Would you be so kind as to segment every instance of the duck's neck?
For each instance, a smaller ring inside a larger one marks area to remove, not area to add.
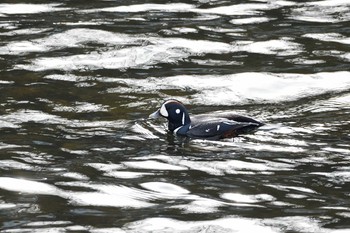
[[[192,122],[191,121],[189,114],[187,112],[183,112],[181,118],[177,118],[176,120],[169,119],[168,124],[168,129],[171,131],[173,131],[177,129],[182,126],[188,125]]]

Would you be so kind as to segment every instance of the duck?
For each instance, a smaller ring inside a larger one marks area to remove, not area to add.
[[[149,115],[149,118],[154,119],[161,117],[168,119],[168,130],[176,135],[192,138],[215,140],[218,140],[226,138],[232,138],[244,134],[252,132],[265,124],[252,118],[232,113],[220,113],[199,115],[190,117],[189,113],[185,106],[179,101],[175,99],[171,99],[165,101],[155,112]]]

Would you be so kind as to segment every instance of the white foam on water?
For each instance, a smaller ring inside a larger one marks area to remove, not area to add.
[[[236,46],[235,51],[245,51],[250,53],[269,54],[271,55],[286,56],[296,55],[302,52],[302,50],[301,45],[295,42],[291,41],[291,39],[287,38],[282,38],[278,40],[259,41],[257,42],[245,41],[241,41],[236,43],[237,47]]]
[[[350,154],[350,150],[349,149],[335,148],[330,147],[326,147],[321,149],[326,151],[338,153],[348,155]]]
[[[297,7],[292,9],[289,17],[294,20],[318,23],[332,23],[345,22],[349,20],[349,1],[345,0],[327,0],[323,1],[318,1],[306,3],[302,3]]]
[[[170,3],[166,4],[142,4],[126,6],[122,6],[116,7],[106,8],[102,9],[102,11],[115,12],[139,12],[152,11],[173,12],[178,12],[189,11],[189,10],[194,8],[194,5],[183,3]]]
[[[280,6],[292,6],[297,5],[297,3],[293,1],[277,0],[276,1],[272,0],[273,1],[267,1],[270,2],[274,3]]]
[[[61,150],[68,153],[75,155],[85,155],[89,154],[89,151],[87,150],[72,150],[64,148],[60,148],[60,150]]]
[[[89,232],[94,233],[111,233],[109,232],[118,233],[126,233],[126,231],[120,228],[112,227],[114,228],[96,228],[90,227],[89,230]]]
[[[85,164],[86,166],[90,166],[98,170],[103,171],[105,176],[116,177],[116,178],[127,179],[132,179],[137,178],[148,175],[153,175],[152,173],[142,172],[136,172],[124,170],[127,168],[125,165],[121,164],[113,164],[93,163],[88,163],[90,164]]]
[[[100,121],[71,120],[55,115],[46,113],[41,111],[33,110],[18,110],[17,112],[9,113],[9,114],[0,116],[0,127],[6,127],[17,128],[21,127],[21,124],[29,122],[33,123],[42,124],[47,124],[60,125],[60,129],[69,133],[65,136],[75,138],[79,135],[94,136],[99,135],[103,136],[108,135],[115,135],[115,129],[128,127],[130,123],[128,120]],[[95,112],[101,110],[99,106],[95,106],[85,105],[78,109],[81,112]],[[72,153],[80,153],[80,151],[72,151]]]
[[[310,60],[307,58],[302,57],[299,57],[291,59],[286,59],[286,61],[291,63],[293,64],[310,65],[326,63],[326,61],[318,59],[314,59]]]
[[[216,7],[202,9],[194,7],[196,5],[181,3],[157,4],[139,4],[124,6],[112,7],[97,9],[86,10],[82,10],[82,12],[127,12],[131,13],[142,12],[154,11],[171,12],[191,12],[203,14],[233,15],[255,15],[260,14],[262,10],[275,9],[279,8],[279,7],[293,4],[292,2],[284,1],[270,1],[266,3],[251,3],[232,5]]]
[[[129,123],[130,122],[126,120],[106,121],[90,121],[76,120],[70,121],[72,120],[65,120],[61,123],[70,127],[77,128],[93,128],[98,129],[99,127],[107,130],[107,128],[112,128],[110,129],[119,128],[125,128]]]
[[[165,233],[190,232],[230,232],[241,233],[252,232],[269,233],[273,233],[280,232],[271,227],[263,225],[260,220],[256,220],[252,219],[235,217],[227,217],[213,220],[199,221],[182,221],[169,218],[149,218],[131,223],[130,223],[121,228],[127,232],[133,232],[137,231],[142,232],[161,232]]]
[[[266,219],[262,220],[262,222],[273,227],[279,229],[277,228],[281,229],[281,232],[299,232],[320,233],[329,233],[333,232],[333,230],[325,228],[322,227],[320,222],[321,221],[314,218],[312,218],[301,216],[289,216],[285,217],[279,217],[268,219]]]
[[[11,170],[15,169],[24,170],[36,170],[35,167],[25,163],[20,162],[13,160],[0,160],[0,167],[4,170]]]
[[[258,131],[256,134],[252,135],[245,135],[249,138],[259,139],[259,142],[268,142],[272,144],[275,144],[289,146],[299,146],[304,147],[309,146],[305,141],[287,138],[281,138],[281,134],[290,134],[294,132],[292,131],[287,131],[285,132],[277,130],[271,129],[272,132],[273,130],[273,134],[259,133]],[[269,133],[271,133],[270,130],[269,128]]]
[[[347,0],[326,0],[322,1],[317,1],[305,3],[308,5],[314,5],[330,7],[333,6],[350,6],[350,2]]]
[[[149,207],[154,205],[150,203],[139,199],[131,197],[132,193],[128,193],[127,195],[115,193],[109,194],[111,193],[89,192],[73,192],[69,194],[69,199],[70,203],[75,205],[90,206],[97,206],[114,207],[137,208],[144,208]]]
[[[279,1],[267,1],[263,3],[248,3],[208,8],[198,8],[192,4],[179,3],[157,4],[138,4],[121,6],[104,8],[97,9],[81,10],[81,12],[124,12],[133,13],[154,11],[169,12],[192,12],[201,14],[205,15],[206,14],[231,15],[255,15],[260,14],[262,10],[276,9],[285,6],[292,6],[297,3],[290,1],[285,1],[281,0]]]
[[[61,5],[62,4],[0,4],[0,13],[5,14],[3,15],[14,14],[34,14],[46,12],[51,12],[58,11],[67,10],[70,8],[63,8],[57,7]]]
[[[241,73],[229,75],[185,75],[160,78],[148,78],[143,80],[126,78],[124,79],[114,79],[115,82],[119,82],[128,86],[122,90],[114,89],[110,91],[116,92],[121,91],[123,93],[148,92],[153,92],[163,90],[187,90],[195,93],[190,96],[183,102],[204,105],[228,105],[252,103],[273,103],[287,101],[294,101],[302,98],[320,95],[326,93],[343,91],[350,89],[350,80],[349,78],[350,72],[346,71],[339,71],[337,72],[330,72],[310,74],[283,74],[261,73]],[[170,96],[174,98],[177,96]]]
[[[314,174],[319,176],[323,176],[327,177],[330,181],[337,183],[346,183],[350,182],[350,171],[336,171],[332,172],[328,172],[330,173],[322,172],[314,172],[309,174]],[[349,154],[348,152],[347,156]]]
[[[292,16],[291,18],[294,20],[304,21],[308,22],[321,23],[335,23],[339,21],[334,19],[331,16],[324,14],[320,16],[317,12],[310,11],[307,9],[306,9],[301,12],[309,12],[307,13],[302,13],[306,15],[300,15]]]
[[[299,199],[305,199],[309,197],[307,195],[297,194],[288,194],[284,195],[288,198]]]
[[[34,165],[44,165],[51,164],[52,162],[52,156],[45,153],[35,153],[24,151],[14,151],[13,153],[20,155],[20,158],[17,158],[29,164]],[[36,170],[34,166],[32,170]]]
[[[91,20],[93,21],[86,21],[70,22],[63,22],[53,23],[56,25],[60,25],[77,26],[90,26],[94,25],[92,26],[99,25],[108,25],[113,24],[113,22],[99,21]]]
[[[154,206],[148,201],[157,198],[183,198],[191,200],[190,204],[174,206],[171,208],[178,208],[188,213],[210,213],[217,210],[224,203],[212,200],[189,195],[189,191],[179,186],[167,183],[159,182],[148,182],[140,185],[149,190],[148,193],[137,189],[114,185],[103,185],[84,182],[62,182],[58,185],[90,188],[96,190],[89,192],[75,192],[61,190],[54,186],[40,182],[16,178],[4,177],[0,177],[0,188],[10,191],[30,194],[51,195],[57,195],[63,197],[73,204],[87,206],[97,206],[139,208],[144,208]],[[305,217],[297,216],[289,217],[266,219],[252,219],[236,217],[228,217],[217,219],[202,221],[181,221],[168,218],[149,218],[127,224],[120,228],[113,228],[115,232],[133,232],[137,231],[148,232],[162,231],[163,232],[197,232],[206,229],[212,232],[251,232],[258,231],[264,233],[277,232],[281,232],[281,229],[293,231],[324,232],[337,232],[339,231],[328,230],[321,227],[318,221]],[[248,195],[229,193],[224,193],[221,197],[230,201],[252,203],[268,201],[274,201],[274,197],[266,194]],[[55,226],[69,225],[70,222],[62,221],[44,222],[33,222],[26,225],[31,227],[40,226]],[[111,228],[89,229],[93,232],[108,232]],[[0,208],[15,208],[17,205],[11,204],[2,204]],[[299,187],[283,187],[289,189],[301,190]],[[83,229],[78,226],[73,226],[68,229]],[[302,190],[310,193],[310,190]],[[39,229],[46,230],[44,227]]]
[[[224,193],[220,195],[220,197],[227,200],[236,202],[249,203],[257,203],[261,202],[272,201],[276,200],[276,198],[268,194],[262,194],[252,195],[237,193]]]
[[[19,27],[14,25],[16,24],[12,23],[6,23],[8,22],[4,23],[0,23],[0,28],[7,29],[8,30],[12,30],[17,28]]]
[[[249,24],[257,24],[272,21],[270,20],[274,20],[272,18],[264,17],[249,17],[251,18],[246,18],[234,19],[230,20],[230,23],[238,25]]]
[[[45,113],[40,111],[32,110],[17,110],[19,111],[15,112],[5,115],[0,116],[0,120],[2,120],[16,125],[19,124],[28,122],[45,123],[49,123],[53,124],[57,123],[61,123],[64,121],[60,117],[50,114]]]
[[[34,44],[33,42],[25,41],[22,41],[18,42],[13,42],[8,44],[8,45],[0,47],[0,54],[17,54],[31,52],[38,52],[45,51],[46,49],[44,45],[38,44]]]
[[[77,180],[89,180],[89,177],[80,173],[74,172],[66,172],[61,174],[60,175],[60,176],[69,178]]]
[[[293,168],[293,165],[277,162],[258,161],[249,162],[236,160],[218,161],[196,161],[182,160],[177,162],[178,165],[187,167],[191,170],[198,170],[212,175],[221,176],[227,174],[271,174],[272,171],[290,170]]]
[[[131,17],[126,19],[129,19],[127,20],[138,21],[148,21],[144,18],[140,17]]]
[[[135,123],[131,128],[132,131],[138,134],[140,134],[140,136],[148,139],[158,139],[159,137],[153,134],[152,131],[149,130],[137,123]]]
[[[198,30],[194,28],[184,27],[175,27],[170,30],[166,29],[161,31],[167,35],[178,35],[192,33],[197,33],[198,31]]]
[[[214,53],[216,54],[227,53],[233,50],[232,46],[228,44],[219,42],[213,42],[201,40],[193,40],[178,38],[147,37],[143,39],[150,42],[150,45],[142,45],[142,41],[140,45],[123,48],[113,49],[109,51],[97,53],[98,52],[92,52],[88,54],[75,55],[63,57],[45,58],[34,59],[30,65],[17,65],[17,68],[23,69],[36,70],[60,69],[61,70],[92,69],[102,69],[100,68],[111,69],[140,68],[147,68],[160,63],[175,63],[193,54],[199,54]],[[136,38],[130,38],[130,43]],[[139,38],[141,41],[142,37]]]
[[[0,54],[11,54],[13,55],[31,52],[42,52],[60,49],[61,48],[68,48],[81,47],[85,44],[90,42],[97,43],[105,44],[120,45],[131,44],[135,43],[138,39],[131,36],[94,29],[79,28],[73,29],[60,33],[54,34],[44,38],[36,39],[28,41],[18,41],[12,42],[4,46],[0,47]]]
[[[104,68],[113,69],[138,68],[147,68],[160,63],[175,63],[192,55],[219,54],[223,54],[233,52],[244,52],[266,54],[281,56],[295,55],[299,53],[303,50],[300,44],[294,42],[289,38],[282,38],[273,40],[253,42],[254,41],[239,41],[233,44],[203,40],[195,40],[180,38],[164,38],[156,36],[134,35],[107,32],[102,30],[86,29],[72,29],[67,31],[49,36],[45,38],[37,39],[29,41],[19,41],[10,43],[4,46],[0,47],[0,54],[9,54],[16,55],[33,52],[42,52],[60,49],[67,47],[81,47],[90,42],[110,45],[105,50],[100,52],[96,51],[76,55],[60,57],[42,57],[31,61],[31,64],[20,64],[15,67],[21,69],[36,70],[36,71],[52,69],[68,70],[85,69],[99,69]],[[60,77],[53,75],[47,77],[54,79]]]
[[[17,204],[11,203],[7,203],[1,202],[0,205],[0,210],[5,210],[12,209],[17,207]]]
[[[104,152],[112,152],[119,151],[123,150],[123,151],[127,150],[127,148],[111,147],[112,148],[102,147],[97,147],[99,148],[94,148],[90,149],[93,151]]]
[[[14,192],[25,193],[33,194],[50,195],[59,195],[60,191],[57,187],[45,183],[23,179],[7,177],[0,177],[0,188],[6,190]]]
[[[35,221],[31,222],[23,225],[26,226],[44,226],[65,225],[71,224],[73,222],[67,221]]]
[[[74,188],[82,187],[92,189],[93,191],[86,192],[68,191],[62,191],[60,196],[69,200],[72,204],[77,205],[100,206],[122,207],[141,208],[153,206],[155,205],[150,201],[161,199],[169,200],[170,199],[196,200],[200,197],[191,194],[188,190],[177,185],[163,182],[149,182],[141,183],[140,185],[144,190],[135,188],[118,185],[101,184],[89,183],[85,181],[83,182],[60,182],[56,184],[68,187],[76,187]]]
[[[13,144],[9,144],[1,142],[0,143],[0,149],[16,148],[19,148],[23,146]]]
[[[184,27],[176,27],[171,29],[177,31],[180,33],[185,33],[183,34],[190,33],[197,33],[198,31],[198,30],[194,28]]]
[[[0,84],[2,85],[3,84],[14,84],[14,82],[12,81],[8,81],[0,80]]]
[[[205,14],[210,14],[229,15],[259,15],[263,10],[274,9],[279,8],[279,6],[274,4],[251,3],[244,3],[246,4],[241,4],[225,6],[224,6],[202,9],[197,8],[192,10],[193,12]]]
[[[71,204],[75,205],[90,206],[99,206],[118,207],[139,208],[143,208],[155,205],[149,202],[152,198],[152,196],[141,190],[124,186],[116,185],[107,185],[90,183],[85,181],[81,182],[76,181],[74,182],[61,182],[56,184],[67,186],[65,187],[81,187],[93,189],[94,190],[89,192],[69,191],[61,191],[63,192],[60,196],[68,200]]]
[[[311,189],[303,187],[297,186],[292,186],[280,185],[276,185],[266,184],[268,185],[264,185],[266,186],[274,188],[278,190],[288,191],[292,190],[304,193],[310,193],[308,194],[312,193],[313,194],[317,193],[317,192]]]
[[[43,233],[48,233],[46,232],[54,233],[58,233],[65,232],[69,231],[70,227],[64,227],[59,226],[55,227],[27,227],[26,229],[26,227],[6,229],[1,232],[6,233]]]
[[[67,106],[55,105],[53,109],[54,111],[61,112],[75,112],[79,113],[94,112],[107,112],[109,107],[101,104],[97,104],[85,102],[75,102],[74,105],[76,106]]]
[[[302,110],[305,112],[311,112],[315,113],[326,112],[341,110],[350,109],[350,94],[345,94],[343,95],[339,95],[336,97],[332,97],[328,99],[324,100],[318,100],[313,102]]]
[[[31,28],[29,29],[22,29],[14,30],[7,32],[0,33],[0,35],[10,36],[21,35],[27,35],[38,34],[52,30],[51,28],[43,29]]]
[[[15,122],[25,122],[32,121],[37,122],[50,120],[56,118],[54,115],[46,114],[40,111],[30,110],[19,110],[19,111],[12,113],[11,113],[7,115],[2,115],[3,119]]]
[[[133,161],[123,162],[122,164],[128,167],[135,169],[155,170],[173,170],[177,171],[182,170],[187,170],[187,167],[179,166],[166,163],[159,162],[157,161],[148,160],[146,161]]]
[[[104,174],[104,175],[117,178],[124,179],[134,179],[149,175],[155,175],[152,173],[138,172],[120,171],[111,171]]]
[[[350,37],[347,37],[341,34],[337,33],[309,33],[311,34],[306,34],[302,36],[315,39],[323,41],[331,42],[335,42],[345,44],[350,44]]]
[[[350,61],[350,53],[345,53],[345,54],[340,56],[340,58],[346,61]]]
[[[225,203],[211,199],[207,198],[199,198],[197,199],[190,202],[191,203],[176,205],[172,206],[171,208],[177,209],[181,209],[184,213],[198,213],[196,214],[202,213],[200,214],[207,213],[213,213],[218,211],[218,208],[225,205]]]
[[[183,12],[183,11],[187,12],[194,8],[194,5],[182,3],[169,3],[167,4],[139,4],[124,6],[111,7],[105,8],[86,10],[82,10],[82,12],[134,12],[132,13],[141,12],[153,11],[172,12]]]
[[[304,148],[292,146],[288,146],[284,145],[278,146],[270,144],[270,145],[252,144],[244,144],[242,143],[240,144],[241,148],[244,148],[257,151],[263,151],[280,152],[284,152],[297,153],[304,152],[305,150]]]
[[[17,125],[10,122],[4,121],[5,120],[0,120],[0,128],[17,128],[21,127]]]
[[[35,70],[35,71],[55,69],[70,71],[68,70],[91,69],[114,69],[137,68],[148,68],[153,65],[163,62],[168,63],[174,63],[181,59],[188,56],[186,53],[180,50],[167,51],[167,48],[151,46],[144,47],[138,47],[126,48],[118,50],[100,53],[93,53],[82,55],[77,55],[64,57],[50,58],[42,58],[34,60],[32,65],[17,65],[17,68],[22,69]]]
[[[70,74],[62,75],[56,74],[52,74],[54,75],[48,75],[43,78],[47,79],[60,81],[73,82],[83,82],[91,80],[93,80],[96,78],[83,76],[78,76]]]
[[[151,191],[164,194],[167,195],[175,195],[173,196],[181,195],[185,195],[191,193],[187,190],[177,185],[172,184],[163,182],[148,182],[140,184],[140,186]]]
[[[233,32],[240,33],[246,32],[246,30],[245,29],[237,28],[228,28],[216,27],[202,26],[198,26],[199,29],[209,31],[221,33],[229,33]]]

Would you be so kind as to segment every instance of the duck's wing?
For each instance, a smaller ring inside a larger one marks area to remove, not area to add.
[[[214,121],[218,120],[225,121],[225,120],[238,122],[253,123],[257,124],[260,126],[264,125],[264,123],[258,121],[250,117],[244,116],[230,112],[218,112],[220,113],[215,113],[215,117],[212,116],[208,114],[205,114],[193,116],[193,121],[198,122],[209,121],[214,120]]]
[[[233,121],[239,122],[254,123],[259,125],[260,126],[264,125],[264,123],[258,121],[250,117],[244,116],[238,114],[222,113],[224,114],[219,114],[219,117],[227,119]]]
[[[187,136],[195,138],[200,138],[213,139],[215,140],[225,138],[229,138],[237,136],[241,134],[250,132],[256,129],[261,126],[259,123],[249,122],[240,122],[227,120],[225,121],[219,121],[201,122],[192,126],[187,132]]]

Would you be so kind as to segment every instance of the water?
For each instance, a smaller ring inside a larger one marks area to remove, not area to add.
[[[2,232],[269,232],[293,232],[338,233],[349,232],[350,204],[350,145],[350,112],[349,31],[350,5],[348,0],[300,1],[171,1],[67,1],[48,3],[44,1],[9,1],[0,5],[0,219]],[[175,98],[185,103],[193,114],[235,111],[253,117],[266,123],[257,133],[222,141],[186,140],[167,133],[164,120],[155,121],[147,118],[166,98]]]

